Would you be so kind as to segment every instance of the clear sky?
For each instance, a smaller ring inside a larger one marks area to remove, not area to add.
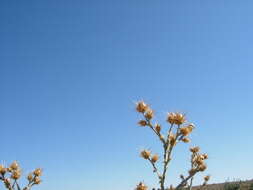
[[[211,183],[222,182],[229,178],[251,179],[253,167],[252,163],[253,151],[252,147],[253,71],[253,36],[252,13],[253,1],[249,0],[240,1],[232,0],[121,0],[64,0],[60,1],[52,0],[0,0],[0,95],[1,161],[7,163],[17,159],[23,167],[24,174],[36,167],[44,167],[43,183],[35,189],[54,190],[70,190],[74,189],[87,190],[132,190],[138,181],[143,180],[151,187],[156,185],[156,176],[152,174],[150,165],[139,157],[139,149],[149,148],[159,153],[159,143],[148,129],[138,127],[136,123],[140,117],[134,112],[134,102],[142,98],[153,106],[156,111],[156,119],[166,126],[165,118],[168,111],[181,111],[187,114],[187,118],[196,125],[191,145],[179,145],[175,151],[175,159],[172,163],[168,183],[177,184],[179,173],[186,173],[189,166],[189,154],[186,150],[192,145],[200,145],[203,151],[210,154],[208,174],[212,175]],[[200,184],[200,178],[195,182]]]

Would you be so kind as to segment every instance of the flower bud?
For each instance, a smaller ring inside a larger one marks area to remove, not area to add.
[[[156,153],[155,155],[152,156],[151,161],[154,163],[158,161],[159,157]]]
[[[149,159],[149,158],[151,154],[151,152],[147,150],[143,150],[142,152],[141,150],[141,157],[143,157],[145,159]]]
[[[144,120],[141,120],[137,123],[141,126],[146,126],[147,124],[148,123]]]
[[[160,133],[161,129],[161,125],[157,124],[155,126],[155,131],[158,133]]]
[[[204,179],[206,182],[209,181],[210,177],[209,175],[208,175],[204,177]]]
[[[31,172],[29,175],[28,173],[27,179],[30,183],[33,179],[33,174]]]
[[[171,146],[175,146],[176,144],[176,138],[174,134],[170,134],[169,137],[169,142]]]
[[[202,154],[203,158],[204,159],[208,159],[208,154]]]
[[[186,137],[181,140],[185,143],[189,143],[190,141],[190,139]]]

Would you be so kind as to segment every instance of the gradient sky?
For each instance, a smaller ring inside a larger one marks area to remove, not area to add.
[[[190,145],[177,145],[167,184],[177,184],[179,173],[186,173],[189,168],[189,157],[188,148],[193,145],[200,145],[203,151],[210,154],[208,173],[212,175],[211,183],[222,182],[229,178],[251,179],[253,167],[252,163],[253,151],[252,147],[253,71],[253,36],[252,13],[253,1],[219,0],[117,0],[68,0],[57,1],[53,0],[0,0],[0,94],[1,160],[5,164],[17,159],[22,166],[25,174],[35,167],[44,167],[43,184],[33,189],[44,190],[70,190],[74,189],[87,190],[132,190],[138,181],[143,180],[151,187],[156,186],[156,177],[151,171],[151,166],[139,157],[140,148],[149,148],[159,153],[159,143],[150,130],[138,127],[136,123],[140,117],[134,112],[134,102],[144,98],[156,111],[156,118],[166,127],[165,117],[168,111],[181,111],[187,114],[187,118],[197,126],[192,136],[193,140]],[[201,183],[199,177],[195,183]]]

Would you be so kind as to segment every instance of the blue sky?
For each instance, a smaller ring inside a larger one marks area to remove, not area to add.
[[[159,153],[159,142],[155,140],[151,131],[138,127],[136,123],[140,117],[134,112],[134,102],[140,99],[147,101],[156,111],[156,119],[166,126],[165,118],[168,111],[181,111],[187,114],[188,120],[196,124],[191,145],[179,145],[176,149],[167,184],[176,184],[180,173],[187,172],[189,155],[187,149],[192,145],[200,145],[203,151],[210,154],[208,173],[212,175],[211,183],[222,182],[229,178],[252,179],[252,161],[253,152],[252,145],[253,70],[252,59],[253,30],[252,23],[252,1],[198,0],[193,1],[185,0],[160,0],[152,1],[142,0],[116,1],[112,0],[74,1],[33,0],[19,1],[1,0],[0,5],[0,91],[1,161],[9,163],[13,160],[19,160],[25,174],[35,167],[44,167],[43,183],[35,189],[53,190],[58,189],[64,190],[77,189],[115,190],[119,189],[126,190],[133,189],[138,181],[143,180],[151,187],[156,186],[156,176],[152,174],[150,165],[139,157],[139,149],[149,148]],[[201,183],[199,177],[195,183]]]

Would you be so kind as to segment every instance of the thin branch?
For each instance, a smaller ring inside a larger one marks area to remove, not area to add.
[[[188,189],[191,190],[192,189],[192,185],[194,177],[193,176],[190,180],[190,184]]]
[[[159,138],[160,140],[163,144],[163,145],[167,143],[165,141],[161,134],[156,131],[153,126],[151,122],[149,121],[151,120],[146,120],[147,122],[147,126],[149,126],[152,130]]]
[[[181,183],[174,189],[177,190],[184,186],[189,179],[193,177],[196,173],[192,174],[191,173],[188,177],[181,181]]]
[[[161,178],[161,176],[154,162],[152,162],[152,161],[149,157],[148,159],[151,164],[152,164],[153,168],[153,172],[156,173],[159,179]]]

